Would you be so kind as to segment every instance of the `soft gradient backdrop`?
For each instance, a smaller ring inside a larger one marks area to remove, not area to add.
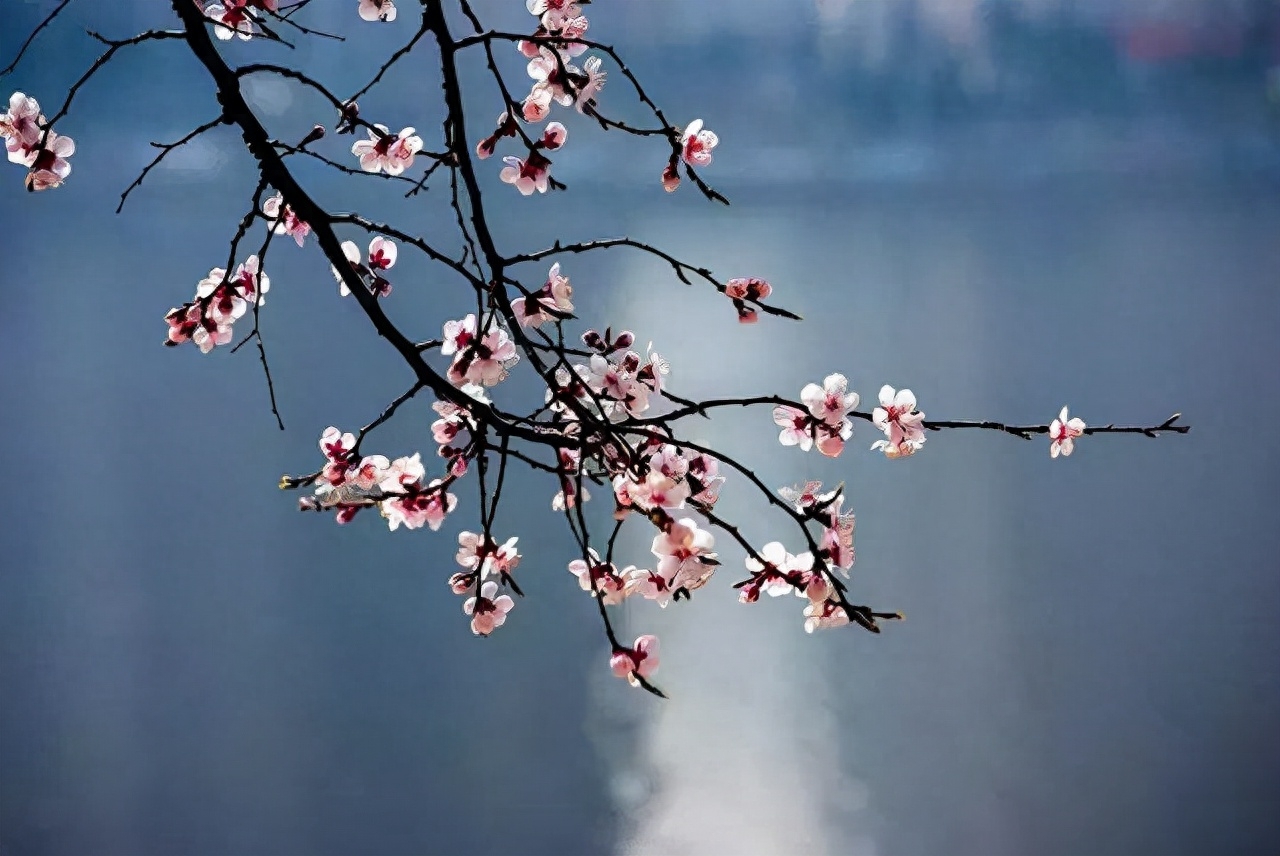
[[[335,286],[315,247],[272,246],[263,325],[287,432],[276,431],[256,355],[163,348],[164,316],[225,254],[255,179],[234,132],[212,132],[156,170],[119,217],[115,200],[154,150],[217,113],[209,82],[179,42],[132,49],[93,81],[58,127],[80,145],[64,189],[28,196],[18,167],[1,168],[4,268],[0,302],[0,455],[8,480],[0,510],[0,854],[1010,854],[1266,854],[1280,849],[1280,652],[1276,453],[1280,206],[1280,15],[1276,3],[860,0],[597,3],[590,5],[592,35],[619,48],[675,122],[702,116],[723,140],[707,176],[735,202],[729,209],[659,189],[660,151],[570,116],[570,143],[555,165],[570,192],[525,200],[483,166],[499,238],[512,251],[612,233],[652,240],[725,276],[764,275],[806,322],[737,326],[723,298],[675,282],[666,268],[624,251],[564,260],[584,323],[629,328],[670,358],[679,394],[787,392],[837,369],[870,401],[882,383],[912,387],[929,416],[1047,422],[1065,402],[1088,422],[1156,423],[1178,409],[1195,428],[1189,436],[1085,438],[1069,460],[1050,461],[1046,442],[959,431],[935,435],[917,458],[891,463],[866,450],[876,432],[864,424],[838,462],[779,447],[767,409],[690,426],[752,461],[767,484],[845,480],[858,520],[857,598],[910,616],[877,638],[855,629],[805,636],[798,602],[734,603],[741,552],[725,545],[721,575],[688,605],[624,607],[624,629],[662,635],[664,704],[611,678],[595,608],[564,569],[574,550],[549,504],[553,483],[519,477],[498,528],[521,539],[525,598],[494,638],[476,640],[447,586],[457,530],[475,526],[469,492],[442,532],[388,532],[375,516],[341,529],[274,489],[280,473],[314,470],[320,431],[366,423],[412,379]],[[5,85],[35,95],[50,113],[98,51],[83,27],[119,37],[168,20],[165,3],[76,1]],[[360,23],[353,0],[314,0],[308,21],[350,34],[347,46],[225,44],[230,59],[297,61],[341,92],[354,91],[416,25],[410,0],[394,25]],[[439,189],[405,204],[383,181],[338,178],[300,163],[299,172],[325,205],[374,213],[453,246]],[[413,124],[436,147],[441,111],[431,51],[423,51],[361,102],[362,114],[395,127]],[[429,337],[468,305],[456,282],[403,253],[388,306],[410,335]],[[281,139],[333,118],[302,89],[257,77],[252,99]],[[368,448],[395,454],[430,448],[428,401],[414,402]],[[724,504],[760,544],[786,535],[781,521],[731,478]],[[52,2],[0,1],[0,57],[5,63]],[[480,65],[470,66],[472,136],[501,109]],[[482,0],[487,22],[527,28],[520,0]],[[603,97],[610,115],[642,117],[616,73]],[[621,559],[645,563],[649,536],[637,528]],[[322,150],[344,160],[352,138],[328,138]]]

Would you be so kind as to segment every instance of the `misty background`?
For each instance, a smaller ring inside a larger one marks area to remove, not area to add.
[[[674,123],[701,117],[722,139],[705,177],[734,201],[728,210],[658,184],[664,153],[569,115],[570,138],[553,171],[571,190],[527,200],[497,181],[497,161],[481,166],[500,245],[516,253],[562,239],[631,234],[728,276],[762,275],[805,321],[737,325],[724,298],[673,280],[669,268],[623,251],[563,259],[583,326],[629,328],[672,361],[671,388],[687,396],[788,392],[840,370],[869,404],[882,384],[911,387],[929,416],[1047,422],[1063,404],[1090,423],[1154,424],[1181,410],[1189,436],[1083,438],[1070,460],[1049,461],[1047,443],[967,431],[933,434],[919,456],[893,463],[867,450],[877,433],[863,423],[838,461],[779,447],[768,410],[727,413],[688,429],[751,462],[768,485],[844,481],[858,520],[854,599],[909,616],[876,638],[854,628],[805,636],[799,600],[735,603],[742,554],[719,538],[725,568],[687,605],[628,604],[618,612],[626,635],[661,635],[663,703],[612,679],[595,608],[564,568],[574,549],[550,503],[555,484],[519,473],[496,528],[521,539],[523,599],[493,638],[476,640],[447,584],[459,531],[476,525],[471,487],[440,532],[390,532],[372,515],[340,528],[274,488],[280,474],[315,470],[322,429],[364,425],[413,380],[336,287],[314,245],[272,244],[263,330],[287,432],[276,430],[256,354],[163,349],[164,318],[225,255],[256,178],[234,132],[220,128],[170,158],[115,217],[117,197],[154,153],[146,140],[172,140],[217,114],[210,83],[180,43],[131,48],[86,87],[58,128],[79,144],[66,187],[28,196],[19,167],[0,168],[4,285],[0,292],[0,459],[10,479],[0,501],[0,853],[1012,854],[1272,854],[1280,844],[1280,661],[1275,384],[1280,290],[1280,5],[1270,1],[902,0],[613,4],[590,5],[591,36],[615,45]],[[393,25],[362,24],[351,0],[315,0],[306,23],[350,35],[348,44],[221,44],[229,60],[297,62],[342,94],[357,89],[416,26],[409,1]],[[116,38],[171,22],[164,3],[73,3],[6,81],[52,111],[98,51],[85,26]],[[299,176],[328,208],[366,212],[453,247],[445,183],[407,202],[388,183],[297,165]],[[432,51],[422,50],[361,101],[361,115],[396,128],[414,124],[432,149],[442,117]],[[470,302],[453,281],[402,252],[387,309],[409,334],[429,338]],[[303,89],[252,77],[248,93],[274,134],[291,141],[333,116]],[[431,456],[429,400],[417,400],[368,440],[367,451]],[[757,544],[791,535],[731,476],[722,505]],[[53,2],[0,1],[0,58],[5,64]],[[468,67],[470,138],[487,133],[501,105],[477,55]],[[529,28],[522,2],[483,0],[476,7],[494,27]],[[606,113],[643,120],[620,75],[607,64]],[[645,564],[651,535],[637,527],[621,546],[621,562]],[[331,136],[317,148],[346,163],[352,138]],[[524,85],[521,60],[505,65],[512,86]],[[533,394],[516,379],[496,395]]]

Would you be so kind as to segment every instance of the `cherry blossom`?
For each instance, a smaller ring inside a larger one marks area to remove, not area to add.
[[[702,119],[694,119],[685,129],[680,139],[681,147],[681,157],[689,166],[707,166],[713,161],[711,152],[718,144],[718,136],[710,130],[704,130]]]
[[[897,391],[891,386],[885,384],[879,392],[879,406],[873,410],[872,422],[884,432],[887,438],[872,445],[872,450],[882,450],[887,458],[893,459],[912,455],[922,447],[925,441],[924,414],[916,411],[916,398],[908,388]]]
[[[1050,453],[1052,458],[1056,458],[1060,455],[1065,456],[1070,456],[1074,448],[1074,440],[1085,433],[1087,426],[1081,418],[1069,418],[1068,407],[1064,406],[1059,415],[1050,425],[1049,434],[1051,440]]]
[[[651,551],[658,559],[657,572],[670,581],[672,589],[684,589],[691,592],[703,586],[711,576],[718,562],[715,553],[711,551],[715,543],[713,535],[709,531],[700,529],[692,518],[682,518],[654,537]]]
[[[632,686],[640,686],[640,679],[647,679],[658,670],[659,662],[659,639],[652,635],[642,635],[636,639],[632,647],[619,649],[611,656],[610,667],[615,677],[626,678]]]
[[[262,212],[272,223],[273,233],[278,234],[287,234],[293,238],[299,247],[303,247],[306,236],[310,234],[311,228],[307,223],[299,219],[291,207],[284,203],[282,193],[278,193],[263,202]]]
[[[358,14],[363,20],[371,22],[377,21],[390,22],[395,20],[397,12],[394,0],[359,0]]]
[[[375,173],[384,172],[390,175],[400,175],[413,164],[415,156],[423,147],[423,140],[414,134],[415,129],[411,127],[404,128],[395,136],[390,135],[388,127],[377,123],[369,133],[369,139],[355,142],[350,151],[359,158],[362,170]]]
[[[465,614],[472,616],[471,627],[474,634],[481,636],[487,636],[505,623],[507,615],[514,606],[514,600],[508,595],[497,595],[498,587],[495,582],[490,581],[483,584],[478,595],[467,599],[462,607]]]
[[[514,185],[522,195],[529,196],[535,192],[546,193],[549,185],[549,169],[551,162],[536,151],[530,151],[527,161],[513,156],[504,157],[505,166],[500,172],[500,178],[503,182]]]

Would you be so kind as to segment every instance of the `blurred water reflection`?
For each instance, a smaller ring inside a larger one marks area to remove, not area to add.
[[[536,247],[560,229],[651,238],[722,273],[766,276],[806,322],[738,327],[723,301],[670,280],[669,270],[623,254],[569,260],[582,318],[628,326],[671,358],[682,394],[788,390],[838,368],[869,398],[882,383],[911,386],[930,415],[1045,420],[1065,402],[1087,420],[1155,421],[1180,408],[1196,428],[1187,438],[1088,440],[1068,462],[1050,462],[1044,445],[986,436],[937,435],[917,459],[891,464],[855,447],[837,465],[777,448],[766,412],[697,427],[755,462],[767,484],[846,480],[859,521],[858,594],[911,618],[877,639],[855,632],[803,636],[797,602],[736,606],[727,584],[741,556],[725,548],[726,578],[683,607],[626,610],[628,630],[663,634],[665,706],[608,679],[593,607],[568,581],[546,482],[524,478],[502,524],[526,544],[525,599],[502,633],[477,643],[444,586],[452,536],[382,532],[374,520],[343,529],[299,513],[272,487],[278,472],[311,466],[320,429],[363,423],[409,382],[351,306],[336,303],[326,264],[310,252],[281,259],[265,324],[288,434],[275,432],[255,361],[160,350],[161,314],[219,259],[251,181],[231,133],[151,180],[121,218],[106,217],[152,138],[171,139],[209,116],[208,87],[179,52],[139,54],[81,97],[76,174],[59,194],[0,193],[10,286],[0,293],[0,415],[6,470],[23,474],[0,499],[0,689],[0,853],[1266,853],[1280,844],[1280,709],[1275,450],[1255,435],[1280,416],[1274,389],[1280,297],[1280,144],[1265,71],[1277,62],[1274,4],[910,3],[821,3],[760,32],[763,2],[684,6],[678,32],[652,5],[593,4],[593,29],[618,44],[678,122],[702,114],[724,139],[709,177],[735,201],[728,211],[657,190],[653,152],[575,122],[561,171],[570,194],[497,206],[504,241]],[[94,54],[74,27],[53,38],[13,84],[48,101]],[[394,298],[407,326],[453,308],[434,274],[404,258]],[[365,109],[434,127],[433,91],[409,71]],[[311,127],[311,103],[265,84],[254,96],[283,127]],[[389,452],[422,447],[430,415],[424,403],[379,438]],[[146,26],[156,9],[82,7],[76,24]],[[382,189],[307,175],[326,199],[363,207]],[[8,5],[0,55],[8,56],[42,4]],[[760,542],[780,534],[762,507],[727,497]],[[480,3],[497,23],[524,26],[522,4]],[[448,227],[414,206],[407,221],[427,233]],[[339,89],[367,75],[353,64],[330,69]],[[371,59],[388,44],[361,31],[355,49]],[[331,63],[331,46],[300,49],[304,63]],[[346,3],[316,9],[345,22]]]

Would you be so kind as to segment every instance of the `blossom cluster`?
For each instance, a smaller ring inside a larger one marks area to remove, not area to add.
[[[519,361],[516,347],[508,333],[501,325],[496,315],[487,315],[483,322],[478,322],[476,314],[472,313],[459,320],[452,320],[444,323],[444,337],[439,353],[454,357],[446,375],[454,385],[475,384],[487,387],[496,385],[508,377],[509,369]]]
[[[209,353],[215,346],[228,344],[232,339],[234,322],[244,316],[250,306],[262,306],[271,281],[260,269],[259,257],[255,254],[250,256],[229,277],[225,268],[214,268],[197,285],[193,300],[169,311],[164,318],[169,326],[166,345],[176,346],[189,341],[195,344],[202,353]]]
[[[516,548],[518,538],[514,537],[499,545],[491,536],[464,531],[458,535],[459,549],[455,560],[465,569],[450,577],[449,584],[452,591],[459,595],[473,593],[464,603],[463,612],[471,618],[471,629],[475,635],[486,636],[505,623],[507,614],[514,606],[514,601],[508,594],[497,595],[500,585],[522,594],[510,573],[518,566],[521,557]]]
[[[457,497],[446,490],[458,476],[451,474],[442,479],[428,479],[419,453],[391,460],[382,455],[359,456],[356,436],[329,426],[322,435],[318,444],[326,462],[313,480],[316,485],[314,495],[301,498],[299,505],[304,510],[335,510],[338,524],[349,523],[361,509],[377,505],[391,532],[402,526],[411,530],[426,526],[434,531],[439,529],[446,517],[457,506]]]
[[[359,248],[355,242],[345,241],[340,245],[350,267],[375,297],[386,297],[392,293],[392,284],[381,274],[395,265],[398,254],[398,246],[392,241],[382,236],[376,236],[371,241],[367,250],[367,255],[363,261]],[[350,296],[351,292],[342,275],[336,267],[331,266],[331,271],[338,283],[340,296]]]
[[[69,137],[60,135],[52,130],[36,99],[16,91],[10,96],[8,110],[0,116],[0,135],[4,140],[8,161],[27,168],[25,183],[29,191],[37,191],[59,187],[70,174],[71,168],[68,158],[75,153],[75,142]]]

